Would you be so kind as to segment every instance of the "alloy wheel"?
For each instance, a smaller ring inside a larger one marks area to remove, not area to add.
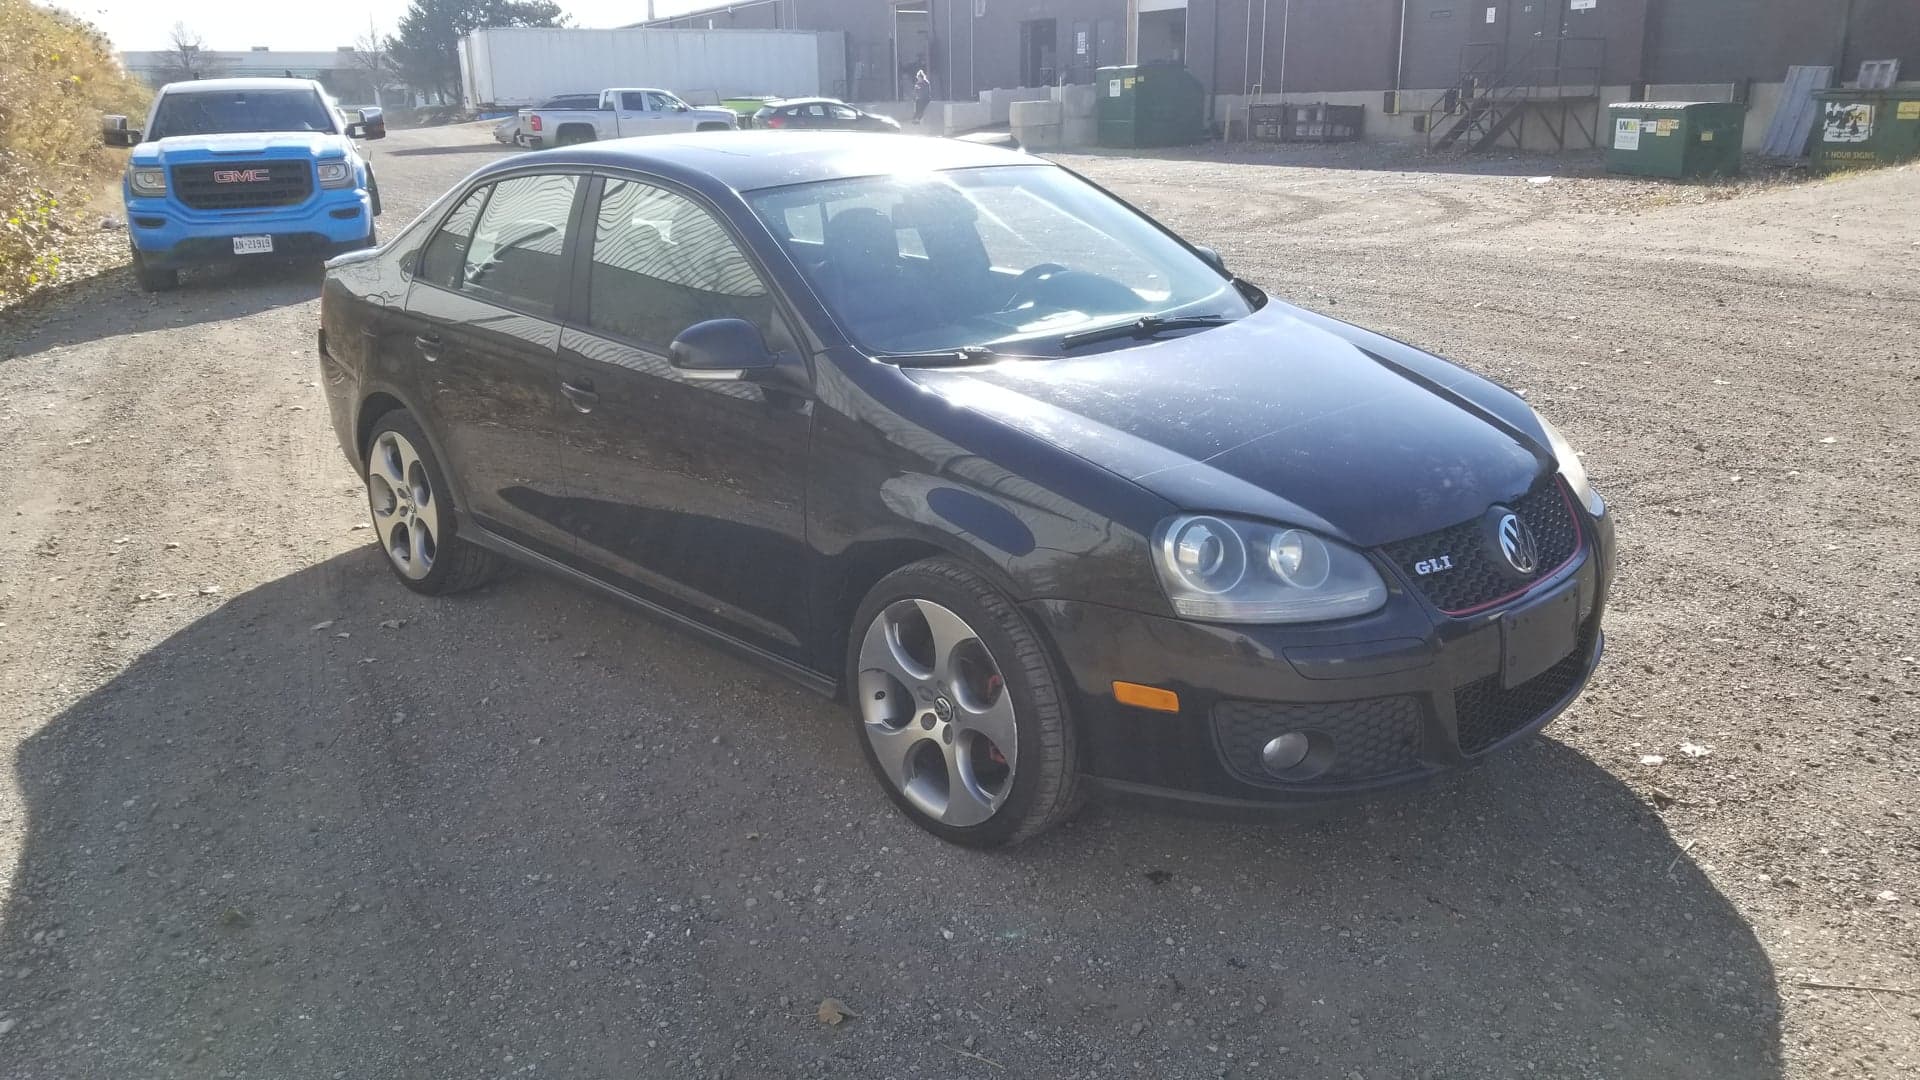
[[[377,436],[370,451],[366,482],[373,522],[384,550],[402,575],[413,580],[425,579],[432,570],[441,534],[440,503],[419,452],[405,436],[389,429]]]
[[[857,688],[863,729],[886,779],[918,810],[942,824],[959,827],[979,825],[997,813],[1011,790],[1017,762],[1018,720],[1001,671],[980,635],[952,610],[927,600],[907,598],[886,606],[870,624],[861,647]]]

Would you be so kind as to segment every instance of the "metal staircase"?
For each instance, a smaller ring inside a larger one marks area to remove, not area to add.
[[[1496,43],[1476,43],[1463,47],[1460,79],[1428,108],[1426,127],[1429,153],[1482,153],[1505,144],[1510,149],[1540,149],[1543,140],[1528,140],[1529,121],[1542,130],[1556,151],[1601,147],[1601,81],[1604,71],[1605,39],[1594,37],[1560,37],[1530,43],[1509,60],[1506,48]]]

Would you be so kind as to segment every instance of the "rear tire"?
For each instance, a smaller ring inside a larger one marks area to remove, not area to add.
[[[171,290],[179,285],[179,273],[177,269],[149,266],[143,253],[136,246],[132,251],[132,264],[140,288],[146,292],[157,292]]]
[[[1080,778],[1075,732],[1061,681],[1037,632],[1010,599],[975,571],[953,560],[938,558],[909,565],[888,575],[873,588],[856,614],[849,640],[846,684],[856,736],[872,770],[896,805],[921,827],[949,842],[980,849],[1023,842],[1068,819],[1079,806]]]
[[[476,588],[495,578],[504,565],[496,555],[457,536],[457,520],[445,476],[422,429],[409,412],[394,409],[374,422],[364,452],[363,481],[367,488],[370,516],[377,540],[393,573],[408,589],[427,595],[447,595]]]

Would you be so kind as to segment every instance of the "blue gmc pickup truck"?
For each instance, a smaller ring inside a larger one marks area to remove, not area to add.
[[[384,138],[384,121],[369,110],[352,123],[336,108],[316,81],[286,78],[204,80],[169,84],[156,96],[145,129],[107,128],[107,143],[134,146],[123,189],[134,267],[142,289],[155,291],[174,287],[182,267],[272,258],[323,259],[342,252],[373,246],[381,200],[370,162],[354,140]]]

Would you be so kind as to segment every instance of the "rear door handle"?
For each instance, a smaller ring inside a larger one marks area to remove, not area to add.
[[[430,333],[424,333],[415,337],[416,347],[422,356],[429,361],[436,361],[439,356],[439,352],[443,345],[443,340],[438,334]]]
[[[591,381],[582,379],[578,383],[562,381],[560,385],[563,394],[578,412],[590,413],[600,400]]]

